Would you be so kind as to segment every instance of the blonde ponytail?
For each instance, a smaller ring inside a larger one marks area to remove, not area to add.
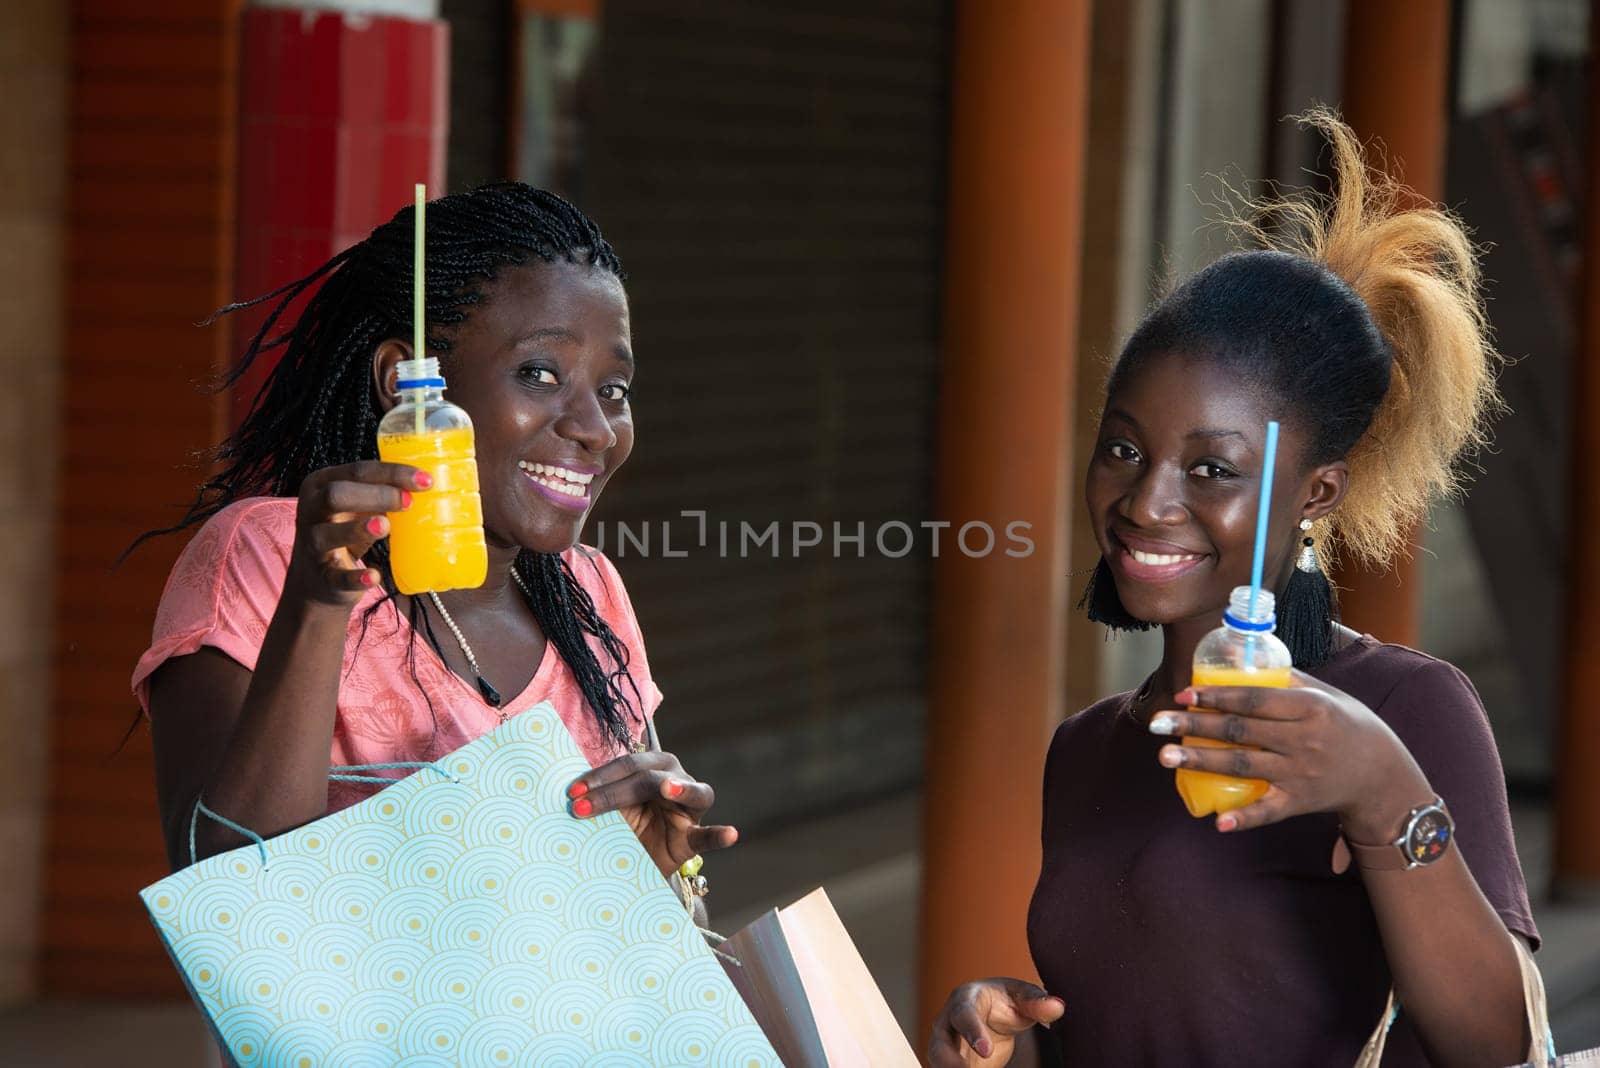
[[[1406,549],[1407,535],[1435,500],[1460,489],[1459,458],[1487,443],[1487,421],[1502,408],[1495,383],[1500,357],[1494,348],[1480,290],[1479,254],[1459,218],[1438,206],[1414,206],[1415,195],[1384,171],[1370,167],[1356,134],[1331,110],[1320,106],[1298,117],[1300,125],[1317,129],[1328,141],[1333,157],[1333,192],[1328,198],[1306,193],[1246,202],[1251,211],[1241,227],[1265,249],[1289,253],[1321,264],[1347,284],[1365,306],[1392,355],[1389,387],[1366,429],[1347,454],[1351,475],[1349,492],[1330,520],[1337,545],[1360,563],[1381,567]]]

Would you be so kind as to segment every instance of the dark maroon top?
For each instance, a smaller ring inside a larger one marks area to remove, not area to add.
[[[1066,1000],[1067,1012],[1055,1029],[1067,1065],[1282,1066],[1349,1068],[1380,1015],[1391,983],[1374,916],[1357,870],[1333,875],[1330,862],[1339,828],[1332,814],[1305,815],[1265,828],[1228,835],[1215,832],[1213,820],[1189,817],[1156,753],[1166,739],[1149,734],[1128,710],[1128,693],[1101,701],[1060,725],[1049,751],[1044,782],[1043,865],[1027,919],[1031,952],[1046,989]],[[1314,675],[1367,704],[1395,730],[1446,803],[1457,825],[1456,843],[1488,900],[1512,930],[1538,942],[1511,829],[1501,762],[1480,700],[1468,679],[1452,665],[1410,649],[1362,638],[1339,653]],[[1428,1064],[1402,1009],[1384,1058],[1385,1068]]]

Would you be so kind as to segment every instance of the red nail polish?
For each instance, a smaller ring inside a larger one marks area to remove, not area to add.
[[[1227,832],[1234,830],[1238,824],[1236,820],[1233,816],[1225,815],[1218,818],[1218,831]]]
[[[401,490],[402,495],[401,506],[402,510],[409,509],[412,503],[412,495],[409,491]]]
[[[572,803],[572,811],[575,816],[579,818],[586,818],[591,814],[593,806],[589,799],[580,797]]]
[[[427,472],[420,471],[416,473],[414,480],[416,485],[421,489],[429,489],[433,484],[433,477]]]
[[[376,585],[378,581],[378,575],[374,572],[370,570],[363,572],[360,580],[364,586],[371,587]]]
[[[366,523],[366,528],[369,533],[375,536],[381,536],[384,531],[384,520],[380,517],[373,517]]]
[[[583,796],[588,790],[587,784],[581,780],[577,780],[571,784],[567,792],[569,797],[575,799]]]
[[[682,795],[685,789],[685,784],[678,781],[669,781],[666,786],[666,793],[669,798],[677,798]]]

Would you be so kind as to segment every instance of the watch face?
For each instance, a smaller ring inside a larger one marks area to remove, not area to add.
[[[1429,808],[1418,815],[1412,824],[1404,846],[1409,862],[1419,865],[1431,864],[1444,855],[1453,832],[1453,825],[1448,815],[1439,808]]]

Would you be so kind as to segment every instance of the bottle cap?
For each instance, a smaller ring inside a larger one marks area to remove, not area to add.
[[[400,390],[428,388],[443,388],[446,384],[440,373],[439,360],[435,357],[426,357],[419,359],[400,360],[396,366],[397,376],[396,388]]]
[[[1252,587],[1248,586],[1238,586],[1231,593],[1228,607],[1224,613],[1224,623],[1231,628],[1248,633],[1272,632],[1275,628],[1275,594],[1264,589],[1255,593],[1254,611],[1251,610]]]

